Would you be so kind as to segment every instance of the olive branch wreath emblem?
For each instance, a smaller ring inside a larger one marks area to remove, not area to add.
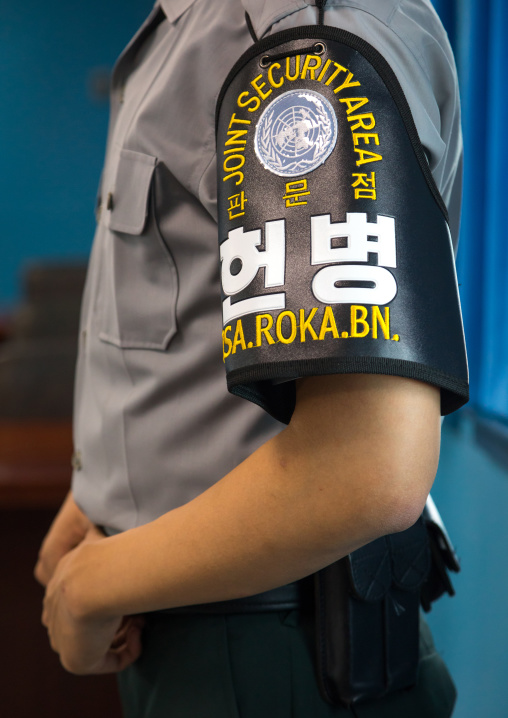
[[[314,103],[314,110],[320,126],[320,132],[314,146],[314,153],[312,158],[303,159],[297,160],[293,163],[284,165],[273,146],[270,135],[275,109],[271,110],[264,120],[262,129],[260,134],[259,143],[265,160],[265,164],[269,164],[269,169],[282,172],[293,171],[297,169],[304,169],[311,164],[316,164],[328,148],[332,133],[332,124],[331,120],[325,111],[323,105],[319,100]]]

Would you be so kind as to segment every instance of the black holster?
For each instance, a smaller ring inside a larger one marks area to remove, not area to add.
[[[419,618],[420,602],[427,611],[431,602],[445,591],[453,593],[446,569],[452,561],[443,558],[443,542],[439,547],[433,520],[424,514],[410,529],[378,539],[315,574],[316,596],[316,636],[318,680],[322,696],[330,703],[346,705],[379,697],[416,684],[419,664]],[[455,563],[450,570],[459,570],[455,555]]]

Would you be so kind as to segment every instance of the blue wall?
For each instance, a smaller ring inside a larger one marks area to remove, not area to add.
[[[507,399],[506,381],[507,371],[506,276],[507,260],[504,209],[507,181],[502,169],[508,153],[501,123],[506,115],[507,89],[505,73],[507,47],[505,41],[508,24],[508,6],[504,0],[433,0],[455,48],[461,86],[465,148],[464,206],[457,269],[461,290],[471,375],[472,401],[490,411],[506,415]],[[496,465],[478,445],[475,434],[475,415],[467,410],[444,422],[441,461],[433,493],[461,556],[463,570],[455,581],[457,596],[439,601],[429,619],[438,646],[442,650],[457,683],[459,695],[455,718],[506,718],[508,714],[508,683],[505,678],[508,667],[508,615],[505,607],[508,584],[506,553],[508,549],[508,469],[504,444],[504,465]]]
[[[94,229],[93,208],[103,156],[108,114],[107,103],[94,101],[90,96],[90,72],[99,67],[111,68],[116,57],[154,4],[149,0],[88,0],[82,3],[72,3],[59,0],[24,0],[24,2],[2,2],[0,25],[0,198],[1,255],[0,270],[0,308],[14,302],[19,296],[19,274],[21,264],[38,257],[65,259],[85,258],[88,254]]]
[[[508,682],[505,677],[508,670],[508,615],[506,609],[508,590],[507,552],[508,548],[508,471],[494,463],[476,444],[474,432],[474,419],[466,412],[459,412],[460,420],[444,419],[443,438],[440,466],[432,494],[443,516],[462,563],[462,572],[453,579],[457,594],[454,598],[445,597],[437,603],[428,617],[436,642],[449,666],[458,688],[459,698],[454,718],[508,718]]]

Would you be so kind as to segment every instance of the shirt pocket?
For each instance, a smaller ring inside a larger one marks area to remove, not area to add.
[[[98,302],[99,338],[103,341],[125,349],[141,349],[166,350],[177,331],[176,314],[176,305],[178,293],[178,276],[174,260],[160,233],[155,214],[152,187],[153,177],[157,169],[157,158],[146,154],[122,149],[119,156],[113,190],[106,199],[107,217],[104,222],[103,247],[100,288],[97,298]]]

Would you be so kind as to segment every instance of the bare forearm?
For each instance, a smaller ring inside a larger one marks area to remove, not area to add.
[[[153,522],[102,542],[96,549],[102,553],[101,574],[97,586],[109,585],[103,610],[122,615],[160,609],[167,607],[229,599],[260,592],[302,577],[352,550],[369,538],[354,530],[353,517],[348,515],[346,495],[344,510],[337,519],[344,531],[343,540],[330,547],[330,543],[313,525],[318,507],[315,497],[308,496],[308,501],[296,501],[289,486],[285,488],[282,481],[274,480],[275,471],[270,464],[276,453],[272,444],[268,444],[242,466],[194,501],[165,515]],[[102,602],[98,594],[93,601],[96,606]],[[303,503],[308,503],[308,512],[302,512]]]
[[[429,446],[407,442],[408,466],[407,484],[399,479],[395,491],[391,485],[390,464],[385,457],[393,443],[393,427],[389,421],[393,411],[404,412],[406,407],[412,421],[428,422],[431,414],[435,433],[439,430],[434,411],[436,398],[432,388],[420,385],[415,388],[424,394],[428,407],[416,420],[410,402],[398,401],[391,384],[388,400],[396,403],[383,417],[376,414],[379,396],[368,406],[372,391],[359,398],[352,380],[350,393],[340,393],[349,424],[335,432],[334,454],[330,455],[330,437],[326,435],[327,417],[321,414],[315,425],[299,425],[298,414],[290,427],[267,443],[218,483],[192,502],[163,516],[151,523],[100,542],[88,548],[88,570],[81,571],[87,582],[78,581],[82,610],[97,615],[124,615],[169,607],[235,598],[260,592],[305,576],[334,561],[367,542],[414,519],[398,518],[397,514],[404,511],[404,492],[410,488],[421,465],[435,459],[435,435]],[[431,468],[429,484],[422,489],[422,497],[430,488],[433,472]],[[385,523],[383,517],[395,516],[395,523]],[[359,405],[356,415],[347,402]],[[383,392],[383,378],[375,381]],[[372,466],[376,466],[379,474],[373,475]],[[396,416],[397,425],[401,426],[401,416]],[[413,427],[408,435],[415,436]]]

